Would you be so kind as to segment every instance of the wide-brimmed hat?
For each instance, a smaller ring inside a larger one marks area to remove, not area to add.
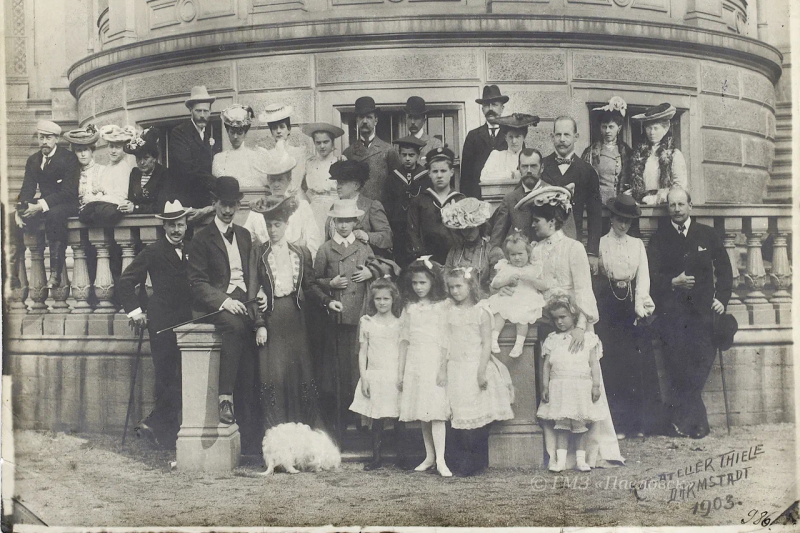
[[[641,209],[631,195],[625,194],[621,194],[613,198],[610,198],[606,203],[606,207],[615,215],[626,218],[639,218],[641,215]]]
[[[482,105],[492,103],[490,102],[498,101],[504,104],[509,101],[509,97],[501,94],[499,87],[496,85],[488,85],[483,88],[483,94],[482,98],[474,100],[478,103]]]
[[[185,106],[190,109],[197,103],[212,103],[215,101],[215,97],[210,96],[205,85],[192,87],[190,96],[185,102]]]
[[[225,202],[235,202],[242,199],[243,195],[240,191],[239,183],[236,178],[229,176],[221,176],[215,179],[214,187],[211,193],[216,199]]]
[[[253,109],[249,106],[244,106],[240,104],[233,104],[222,111],[220,115],[224,125],[228,127],[243,128],[251,126],[251,121],[255,116]]]
[[[567,212],[571,211],[571,202],[575,185],[571,183],[565,187],[553,186],[546,186],[532,190],[516,204],[515,209],[518,210],[527,207],[539,206],[547,204],[561,207]]]
[[[344,161],[338,161],[332,164],[329,169],[330,179],[338,181],[358,181],[364,183],[370,179],[368,163],[362,161],[346,160]]]
[[[111,143],[128,143],[136,134],[136,130],[131,126],[120,127],[116,125],[111,124],[101,127],[100,130],[101,136],[104,141]]]
[[[448,160],[452,165],[455,159],[455,154],[446,146],[432,149],[425,155],[426,163],[429,167],[434,161]]]
[[[188,210],[182,206],[181,202],[177,199],[173,202],[166,202],[162,210],[161,214],[154,214],[155,217],[162,220],[175,220],[187,215]]]
[[[378,112],[378,109],[373,98],[368,96],[364,96],[357,99],[355,103],[355,115],[364,115],[375,112]]]
[[[358,218],[364,215],[364,211],[358,208],[355,199],[336,199],[328,212],[328,216],[334,218]]]
[[[418,96],[412,96],[408,98],[408,99],[404,108],[405,113],[409,115],[416,116],[423,115],[427,113],[426,104],[425,100]]]
[[[606,105],[602,106],[592,109],[592,112],[601,113],[617,114],[621,116],[621,117],[625,117],[627,110],[627,105],[625,101],[621,97],[617,96],[613,96]]]
[[[54,122],[47,120],[38,120],[36,125],[36,129],[37,133],[41,133],[47,135],[61,135],[62,129],[59,125]]]
[[[296,159],[284,150],[273,150],[271,156],[267,160],[264,170],[268,176],[277,176],[287,174],[295,168],[297,164]]]
[[[143,131],[135,135],[124,145],[123,149],[126,153],[138,156],[146,154],[158,158],[159,154],[158,143],[158,131],[154,128],[148,128]]]
[[[68,131],[63,136],[65,140],[74,145],[92,145],[96,144],[100,137],[100,133],[93,124],[89,124],[83,128],[79,128]]]
[[[738,322],[734,316],[726,313],[719,315],[714,312],[713,323],[712,343],[723,352],[730,349],[733,344],[735,335],[738,330]]]
[[[494,118],[489,120],[491,123],[503,126],[513,130],[520,130],[527,131],[529,126],[535,126],[540,122],[540,118],[538,116],[521,113],[513,113],[513,114],[501,117]]]
[[[671,119],[676,113],[676,108],[668,103],[663,103],[659,105],[649,108],[643,114],[634,115],[631,119],[635,121],[639,121],[644,124],[651,122]]]
[[[301,129],[302,132],[309,137],[313,137],[313,134],[317,132],[325,132],[331,135],[334,140],[344,134],[344,130],[332,124],[321,122],[317,122],[304,125]]]
[[[393,144],[396,144],[401,147],[410,147],[414,148],[418,151],[427,145],[426,141],[420,139],[412,135],[409,135],[393,141]]]
[[[252,211],[262,214],[265,220],[280,220],[287,222],[298,207],[298,203],[294,196],[283,198],[272,196],[266,196],[258,199],[251,207]]]
[[[491,217],[492,211],[490,203],[469,197],[456,202],[448,204],[441,209],[442,222],[447,227],[453,229],[465,229],[479,227],[485,223]]]
[[[280,103],[273,103],[267,105],[259,115],[259,121],[269,123],[279,122],[290,118],[293,112],[293,106]]]

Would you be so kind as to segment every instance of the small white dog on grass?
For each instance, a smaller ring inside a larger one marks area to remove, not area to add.
[[[276,468],[281,468],[288,473],[295,474],[301,471],[309,471],[316,472],[335,469],[339,467],[341,463],[340,451],[329,436],[322,430],[314,430],[307,425],[296,423],[284,423],[267,430],[262,443],[264,461],[268,469],[261,475],[272,475]]]

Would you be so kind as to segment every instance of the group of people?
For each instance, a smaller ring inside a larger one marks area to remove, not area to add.
[[[531,325],[542,341],[542,388],[538,416],[543,426],[551,470],[588,469],[605,461],[622,461],[617,438],[665,429],[648,427],[648,396],[658,389],[651,349],[652,328],[660,338],[671,385],[667,431],[678,436],[704,437],[709,430],[701,393],[714,356],[713,317],[724,312],[732,286],[730,263],[715,230],[692,220],[685,162],[668,131],[676,108],[664,103],[632,118],[643,126],[648,142],[632,151],[620,138],[627,106],[618,96],[596,110],[602,136],[579,157],[574,152],[579,129],[573,117],[558,117],[553,126],[554,153],[546,157],[524,144],[529,128],[539,123],[535,115],[502,113],[508,98],[494,85],[485,88],[478,102],[488,122],[468,134],[462,153],[460,191],[455,189],[455,153],[424,132],[426,103],[415,95],[406,102],[408,136],[387,143],[375,135],[379,109],[368,95],[355,101],[358,139],[337,157],[333,144],[344,130],[327,122],[307,124],[301,130],[313,140],[316,154],[308,158],[290,144],[292,107],[273,103],[260,114],[276,141],[275,149],[249,148],[244,141],[256,115],[251,108],[235,104],[220,113],[232,149],[217,147],[208,121],[214,100],[203,87],[195,87],[186,103],[192,117],[171,131],[168,169],[159,163],[158,132],[113,126],[80,128],[63,134],[73,151],[57,147],[58,125],[44,120],[37,125],[40,150],[29,159],[14,219],[19,227],[43,215],[51,251],[50,288],[61,284],[68,217],[76,215],[88,224],[112,225],[127,213],[152,213],[164,222],[164,237],[143,249],[117,279],[119,302],[135,325],[149,328],[156,381],[156,407],[137,427],[138,433],[164,446],[174,446],[180,422],[180,352],[171,326],[209,313],[222,339],[218,390],[220,424],[239,423],[244,453],[258,450],[265,429],[284,422],[303,422],[341,435],[348,426],[370,420],[374,455],[367,468],[380,467],[385,421],[392,420],[398,437],[407,421],[422,422],[426,459],[415,468],[452,476],[448,461],[467,476],[488,465],[488,424],[513,418],[514,392],[509,371],[497,358],[504,323],[514,323],[515,339],[509,357],[520,357]],[[670,221],[661,224],[647,247],[635,235],[641,205],[667,204]],[[494,210],[480,198],[480,183],[500,179],[518,182]],[[242,226],[233,222],[245,190],[259,193]],[[101,137],[109,144],[109,166],[93,162],[94,146]],[[602,205],[610,211],[610,230],[603,236]],[[123,154],[134,154],[137,166],[128,167]],[[149,297],[143,286],[149,276],[153,290]]]

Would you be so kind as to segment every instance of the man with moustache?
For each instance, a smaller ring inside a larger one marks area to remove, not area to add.
[[[583,237],[583,214],[587,213],[587,228],[588,238],[586,247],[591,269],[593,275],[598,273],[598,261],[599,243],[602,231],[602,206],[599,185],[599,177],[593,167],[575,154],[575,143],[579,136],[576,122],[572,117],[560,116],[555,121],[552,135],[555,151],[544,158],[542,180],[549,184],[564,187],[570,183],[574,183],[573,206],[572,215],[565,224],[563,229],[567,236],[579,240]]]
[[[385,202],[385,191],[384,184],[392,169],[399,167],[401,163],[398,155],[391,144],[377,137],[375,129],[378,123],[377,108],[373,99],[368,96],[357,98],[355,103],[356,123],[358,131],[358,139],[342,153],[347,160],[364,161],[369,165],[369,179],[360,193],[374,200]]]
[[[24,247],[21,228],[33,224],[38,219],[44,218],[46,236],[50,252],[50,276],[47,284],[47,288],[56,288],[60,286],[66,254],[67,238],[67,218],[78,214],[78,195],[81,166],[75,154],[65,148],[57,146],[58,137],[61,133],[61,127],[56,123],[45,120],[39,120],[36,127],[39,150],[27,159],[23,182],[18,198],[11,234],[9,254],[10,275],[12,288],[19,287],[18,265],[24,254]],[[40,198],[34,200],[38,188]]]
[[[216,99],[209,95],[205,86],[196,86],[192,88],[190,97],[185,102],[185,106],[190,110],[191,118],[172,129],[169,150],[169,167],[174,178],[173,185],[170,196],[179,198],[185,206],[193,208],[188,213],[188,221],[202,218],[214,212],[212,205],[211,192],[214,186],[214,177],[212,173],[213,156],[222,150],[222,146],[216,146],[211,129],[208,125],[211,113],[211,105]]]
[[[167,203],[156,217],[163,221],[164,236],[142,250],[122,273],[116,288],[123,306],[134,328],[148,328],[155,379],[155,397],[154,408],[147,417],[138,423],[136,429],[137,435],[145,437],[158,446],[174,449],[181,422],[181,354],[177,344],[175,331],[171,330],[158,334],[162,330],[191,319],[191,296],[187,275],[187,263],[184,251],[184,239],[187,227],[187,210],[177,201]],[[149,274],[153,286],[152,296],[148,297],[145,284]],[[139,290],[137,297],[136,286]]]
[[[715,316],[724,314],[732,289],[732,266],[721,239],[713,228],[699,223],[691,217],[692,203],[690,193],[677,186],[670,189],[666,196],[670,221],[661,224],[649,243],[647,251],[651,282],[651,293],[655,306],[664,362],[670,381],[670,414],[673,436],[704,437],[710,432],[705,408],[702,398],[702,392],[714,361],[716,351],[712,340]]]
[[[476,103],[480,104],[482,112],[487,122],[481,126],[468,132],[462,151],[460,182],[460,192],[469,197],[481,198],[480,177],[485,164],[490,154],[494,150],[502,151],[508,149],[506,138],[507,128],[492,123],[493,119],[503,116],[504,104],[510,100],[508,96],[502,95],[497,85],[484,86],[482,98],[476,99]]]
[[[427,110],[425,100],[418,96],[412,96],[408,98],[404,111],[406,114],[406,124],[408,131],[410,137],[414,137],[418,140],[424,143],[420,151],[419,165],[426,166],[426,160],[425,155],[432,150],[437,148],[442,147],[442,142],[439,138],[432,137],[426,134],[424,128],[426,121]]]
[[[506,194],[493,215],[490,243],[492,247],[501,247],[510,232],[519,232],[525,235],[530,240],[534,240],[534,234],[532,227],[531,213],[529,209],[516,209],[516,204],[530,192],[545,185],[540,179],[542,171],[542,164],[543,156],[539,151],[533,148],[524,148],[520,153],[518,166],[521,177],[519,184],[510,192]]]

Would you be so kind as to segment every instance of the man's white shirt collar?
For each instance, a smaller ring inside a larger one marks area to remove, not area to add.
[[[422,129],[420,129],[417,133],[412,136],[416,137],[414,138],[421,139],[424,134],[424,130]]]
[[[56,145],[50,152],[48,155],[41,154],[43,155],[42,163],[40,168],[43,169],[45,165],[55,154],[58,147],[58,145]]]
[[[563,158],[565,159],[569,159],[569,160],[573,159],[575,153],[573,149],[568,155]],[[556,157],[561,157],[557,152],[556,153]]]
[[[376,135],[376,133],[373,129],[373,131],[369,138],[365,141],[364,141],[363,137],[360,137],[363,143],[364,142],[371,144],[374,139]]]
[[[347,246],[352,245],[355,241],[355,235],[351,231],[350,235],[346,238],[342,237],[338,232],[333,234],[333,240],[338,244]]]
[[[215,224],[218,229],[223,236],[232,225],[232,223],[230,224],[226,224],[219,219],[219,218],[215,216],[214,221]]]
[[[202,139],[204,138],[204,134],[205,128],[201,128],[195,123],[193,119],[191,119],[192,123]]]
[[[691,217],[689,217],[683,225],[685,226],[685,234],[688,234],[688,232],[691,222]],[[675,231],[680,233],[679,229],[679,225],[675,223],[675,222],[671,220],[671,223],[675,230]]]

